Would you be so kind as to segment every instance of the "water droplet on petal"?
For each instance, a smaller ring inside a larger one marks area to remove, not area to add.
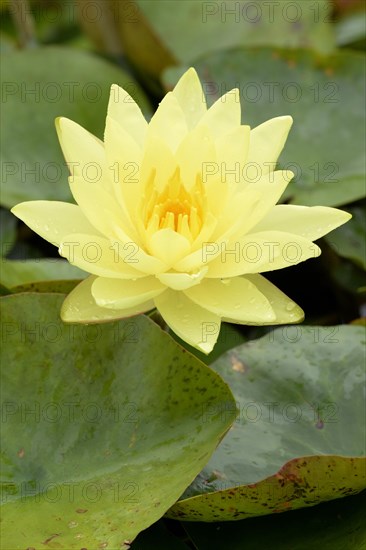
[[[44,224],[46,225],[44,227],[45,231],[49,231],[50,228],[48,224]]]
[[[296,306],[297,305],[293,302],[291,302],[286,305],[286,311],[290,312],[293,311],[293,310]]]
[[[241,304],[236,304],[234,307],[234,309],[238,310],[239,309],[242,307]]]

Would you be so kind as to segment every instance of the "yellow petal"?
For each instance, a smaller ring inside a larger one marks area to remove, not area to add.
[[[145,152],[141,164],[141,184],[142,193],[146,194],[146,184],[154,171],[154,186],[157,191],[161,192],[167,184],[168,180],[172,177],[177,167],[177,159],[163,139],[151,132],[149,132],[145,146]],[[150,197],[146,195],[146,200],[148,201]]]
[[[223,204],[223,210],[220,216],[218,216],[218,222],[211,236],[211,241],[221,241],[226,240],[234,234],[242,236],[246,229],[250,228],[249,221],[253,215],[258,202],[262,198],[259,191],[246,190],[246,191],[231,193],[227,200],[226,204]]]
[[[157,296],[166,290],[166,286],[161,283],[154,277],[146,277],[136,280],[119,280],[112,278],[97,277],[92,285],[91,292],[98,306],[116,309],[122,309],[134,307],[146,302]]]
[[[113,248],[119,255],[124,263],[129,264],[145,274],[151,275],[155,275],[169,269],[169,266],[159,259],[149,254],[141,247],[132,241],[126,242],[123,240],[125,235],[121,233],[119,241],[112,244]],[[119,227],[115,228],[117,236],[119,235]]]
[[[140,178],[141,161],[142,153],[141,149],[128,132],[123,129],[113,118],[107,117],[105,133],[105,149],[108,168],[108,175],[117,197],[123,207],[125,208],[133,220],[141,193]]]
[[[162,294],[154,299],[155,304],[165,321],[176,334],[186,342],[195,348],[207,354],[211,352],[218,338],[221,324],[220,317],[194,303],[182,292],[178,292],[168,289]]]
[[[195,185],[197,174],[204,174],[207,167],[216,166],[217,162],[216,153],[214,143],[209,130],[207,126],[200,125],[190,132],[182,141],[176,152],[176,158],[180,168],[180,173],[186,189],[190,189]]]
[[[123,89],[114,83],[111,88],[111,89],[108,107],[108,115],[118,123],[125,131],[129,133],[138,144],[142,145],[148,125],[139,107],[130,95]]]
[[[170,288],[174,290],[184,290],[200,283],[204,277],[207,272],[208,268],[204,268],[197,272],[193,274],[181,273],[163,273],[156,276],[163,284]]]
[[[34,231],[43,238],[52,244],[58,246],[65,236],[71,233],[86,233],[92,235],[100,235],[99,231],[90,223],[81,210],[79,206],[67,203],[56,201],[43,201],[39,200],[20,203],[11,209],[11,212],[25,223]]]
[[[188,254],[190,250],[190,242],[183,236],[170,229],[161,229],[151,235],[149,242],[149,250],[152,255],[158,258],[168,266],[171,267],[182,258]]]
[[[241,109],[239,93],[239,89],[233,89],[221,97],[214,103],[200,120],[199,125],[209,126],[208,127],[212,135],[215,139],[219,138],[241,124]]]
[[[187,272],[194,272],[198,270],[205,264],[213,260],[218,257],[221,253],[221,243],[217,242],[208,242],[202,244],[202,247],[194,252],[189,254],[180,260],[176,262],[173,266],[176,271]]]
[[[321,251],[319,247],[307,239],[294,234],[276,231],[264,231],[260,233],[249,234],[242,238],[221,247],[221,254],[209,264],[209,270],[206,276],[216,278],[233,277],[249,273],[257,273],[275,270],[295,265],[310,258],[314,258],[320,255]]]
[[[90,276],[78,285],[67,297],[63,303],[61,310],[61,317],[64,322],[73,323],[98,323],[107,322],[133,316],[150,310],[155,307],[153,301],[149,301],[127,309],[119,309],[103,308],[97,305],[91,293],[91,288],[96,278],[94,276]]]
[[[281,116],[269,120],[251,130],[249,152],[247,162],[258,168],[260,175],[264,175],[274,170],[279,156],[284,146],[293,121],[292,116]]]
[[[287,231],[290,229],[292,233],[296,234],[313,241],[325,235],[348,221],[352,216],[347,212],[334,208],[318,206],[311,207],[292,205],[277,205],[253,228],[253,232],[268,231],[272,229],[278,231]]]
[[[163,99],[159,105],[158,109],[150,120],[148,132],[151,132],[161,137],[168,144],[172,151],[175,151],[188,131],[186,120],[181,107],[177,99],[170,91]]]
[[[90,183],[78,178],[73,178],[70,182],[70,188],[75,199],[84,214],[88,219],[104,236],[109,237],[116,236],[115,228],[119,227],[119,238],[124,234],[123,241],[125,242],[134,241],[140,244],[138,234],[125,212],[112,195],[103,189],[103,187],[97,184]]]
[[[259,291],[266,297],[270,304],[275,316],[275,320],[260,322],[264,325],[268,324],[272,325],[281,324],[285,324],[301,322],[304,318],[304,313],[301,308],[274,285],[262,276],[258,274],[252,274],[250,275],[246,275],[241,279],[246,279],[256,286]],[[224,319],[229,322],[237,322],[228,317]]]
[[[227,207],[226,214],[227,217],[222,216],[222,227],[226,220],[226,228],[235,227],[235,230],[227,233],[231,239],[239,238],[250,230],[273,208],[280,198],[293,176],[293,172],[285,170],[281,170],[267,174],[258,181],[248,185],[240,196],[241,197],[237,204],[243,204],[243,216],[236,215],[235,219],[239,221],[234,227],[230,217],[230,211],[234,213],[238,206],[231,207]],[[218,226],[216,232],[220,230],[220,226]],[[248,205],[252,207],[248,210]],[[245,198],[246,193],[249,195]],[[221,232],[224,233],[224,228]]]
[[[268,322],[273,321],[275,317],[269,302],[263,294],[259,291],[255,285],[245,278],[238,277],[230,279],[206,279],[198,286],[190,288],[184,292],[190,299],[200,306],[212,312],[221,317],[228,317],[242,323],[249,322],[261,324],[263,321]]]
[[[144,277],[146,274],[138,270],[139,264],[135,259],[134,255],[132,254],[124,260],[119,253],[121,244],[117,242],[113,243],[109,240],[98,236],[78,233],[65,236],[60,243],[59,253],[71,263],[90,273],[103,277],[107,277],[125,279]],[[137,253],[138,246],[134,244]]]
[[[245,177],[245,173],[244,168],[249,149],[250,135],[250,127],[242,125],[234,128],[229,132],[218,139],[215,144],[217,153],[218,165],[217,163],[218,175],[222,182],[231,187],[236,186],[244,181]]]
[[[85,179],[100,181],[105,165],[105,155],[103,142],[90,133],[78,124],[64,117],[58,117],[55,122],[57,132],[60,144],[71,175],[77,177],[82,177]]]
[[[206,104],[206,99],[198,76],[194,68],[190,68],[185,72],[176,85],[172,93],[177,99],[181,107],[186,119],[187,125],[191,131],[205,113],[207,109]]]
[[[217,224],[217,220],[209,211],[205,217],[203,225],[200,232],[197,237],[192,244],[191,250],[194,251],[201,248],[204,242],[209,242],[215,229]]]

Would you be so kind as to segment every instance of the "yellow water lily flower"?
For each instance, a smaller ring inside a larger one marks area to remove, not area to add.
[[[351,215],[334,208],[276,205],[293,175],[290,171],[274,170],[292,123],[292,118],[288,116],[274,118],[253,129],[242,124],[238,89],[231,90],[208,109],[196,71],[191,68],[182,77],[172,92],[166,94],[149,124],[128,93],[116,85],[112,85],[105,130],[104,143],[70,120],[62,117],[56,121],[59,140],[71,174],[69,184],[76,204],[53,201],[34,201],[18,204],[11,211],[42,237],[59,247],[59,252],[71,263],[92,274],[70,293],[63,304],[61,316],[65,322],[89,323],[107,321],[135,315],[156,308],[173,331],[188,343],[206,353],[211,351],[218,337],[221,320],[242,324],[269,325],[297,322],[303,320],[303,310],[259,273],[291,266],[320,254],[320,248],[312,242],[347,221]]]

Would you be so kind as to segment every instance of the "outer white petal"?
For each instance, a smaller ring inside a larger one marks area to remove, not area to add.
[[[162,294],[154,299],[155,304],[165,321],[176,334],[186,342],[195,348],[207,354],[211,352],[216,342],[219,335],[221,321],[219,316],[199,306],[193,302],[182,292],[178,292],[168,289]]]
[[[181,273],[163,273],[156,276],[163,284],[170,288],[174,290],[184,290],[200,283],[205,276],[207,272],[208,268],[204,268],[197,272],[193,274]]]
[[[260,324],[263,321],[267,323],[275,320],[275,315],[268,300],[257,288],[254,284],[247,279],[239,277],[229,279],[206,279],[198,286],[190,288],[184,292],[190,299],[200,306],[216,314],[221,317],[229,317],[243,323],[248,322]]]
[[[62,150],[72,176],[95,178],[99,179],[102,175],[105,165],[105,155],[103,142],[90,133],[78,124],[64,117],[58,117],[55,122],[57,133]]]
[[[114,83],[111,87],[111,89],[108,107],[108,115],[112,118],[127,132],[133,137],[136,142],[142,145],[148,125],[138,105],[126,91]]]
[[[122,309],[134,307],[146,302],[157,296],[166,290],[166,286],[162,284],[154,277],[150,276],[135,280],[121,280],[99,277],[93,282],[91,290],[93,296],[98,306],[116,309]]]
[[[138,270],[139,264],[123,260],[119,254],[120,242],[113,243],[109,240],[95,235],[82,234],[71,234],[64,237],[60,244],[59,253],[71,263],[90,273],[104,277],[127,279],[142,277],[147,275]]]
[[[242,238],[231,242],[221,248],[221,254],[209,264],[209,270],[206,277],[218,278],[233,277],[249,273],[258,273],[280,269],[294,265],[311,258],[319,256],[321,252],[320,248],[309,240],[294,234],[276,231],[264,231],[260,233],[249,234]]]
[[[190,130],[195,126],[205,113],[207,110],[206,99],[202,89],[201,83],[194,68],[189,68],[180,79],[172,92],[177,99],[182,109],[186,119],[187,125]]]
[[[63,303],[61,310],[61,317],[64,322],[73,323],[96,323],[107,322],[133,316],[150,310],[155,307],[153,301],[149,301],[127,309],[119,309],[103,308],[97,305],[91,293],[91,289],[92,285],[95,280],[95,276],[90,276],[78,285],[67,297]]]
[[[71,233],[85,233],[100,236],[99,232],[88,220],[83,213],[79,206],[67,203],[56,201],[44,201],[40,200],[20,203],[11,209],[11,212],[29,226],[34,231],[46,240],[58,247],[63,238]]]
[[[150,121],[148,130],[161,137],[170,147],[174,151],[175,151],[188,131],[188,129],[184,113],[177,99],[170,91],[163,99]]]
[[[302,309],[282,292],[274,285],[262,276],[258,274],[250,274],[240,278],[249,281],[266,297],[270,304],[276,319],[268,322],[263,320],[260,324],[265,325],[287,324],[301,322],[304,318],[304,313]],[[224,318],[225,321],[232,322],[238,322],[229,316]]]
[[[348,221],[352,216],[347,212],[334,208],[319,206],[312,206],[312,207],[292,205],[276,205],[252,230],[253,232],[268,231],[272,229],[278,231],[288,231],[313,241],[323,236]]]
[[[214,138],[216,139],[221,137],[240,125],[241,121],[241,109],[239,93],[239,89],[233,89],[221,97],[214,103],[200,120],[199,125],[203,125],[208,126]]]
[[[281,116],[269,120],[251,130],[249,151],[247,161],[258,167],[261,175],[264,175],[274,170],[278,158],[283,148],[293,121],[292,116]]]

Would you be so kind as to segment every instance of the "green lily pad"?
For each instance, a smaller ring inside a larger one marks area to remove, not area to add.
[[[210,521],[241,519],[304,507],[355,493],[366,487],[365,430],[365,407],[362,383],[365,375],[363,350],[365,335],[363,327],[351,326],[321,327],[296,326],[278,329],[261,338],[238,347],[222,356],[210,366],[230,385],[240,409],[240,416],[203,470],[179,501],[168,511],[168,518]]]
[[[63,260],[55,258],[43,258],[41,259],[14,260],[0,259],[1,284],[11,289],[20,285],[28,285],[32,283],[49,281],[78,280],[85,278],[87,273]]]
[[[46,200],[70,200],[71,196],[67,182],[68,172],[58,141],[54,124],[55,117],[62,116],[70,118],[99,137],[103,137],[105,118],[111,84],[115,83],[124,86],[145,111],[150,111],[147,99],[136,82],[127,73],[92,54],[65,47],[44,47],[8,53],[2,56],[2,123],[3,127],[1,147],[2,178],[1,187],[1,203],[9,208],[22,201],[39,199]]]
[[[365,246],[366,232],[366,212],[364,207],[351,207],[346,210],[352,214],[352,219],[346,224],[325,237],[328,243],[340,256],[351,259],[356,264],[363,269],[366,270],[366,250]]]
[[[176,550],[191,550],[191,546],[188,545],[169,531],[164,524],[164,520],[161,520],[156,523],[143,532],[136,538],[131,547],[131,550],[172,550],[173,547]]]
[[[2,543],[6,548],[18,549],[47,547],[56,549],[105,548],[126,548],[139,532],[158,520],[177,499],[205,464],[236,416],[235,402],[228,387],[218,375],[180,347],[154,323],[144,316],[109,324],[88,326],[63,325],[58,316],[64,295],[18,294],[1,298],[3,320],[2,357],[3,375],[2,386],[3,416],[2,433],[4,440],[2,455],[3,526]],[[217,410],[208,423],[202,420],[206,408]]]
[[[366,491],[361,494],[319,505],[313,508],[294,511],[284,514],[243,520],[234,523],[184,523],[185,528],[199,550],[220,550],[226,547],[229,540],[229,550],[242,550],[246,548],[258,550],[319,550],[366,550],[366,527],[364,519],[364,512],[366,504]]]
[[[308,47],[327,53],[335,47],[335,40],[329,19],[330,3],[322,0],[315,2],[311,6],[306,3],[292,3],[292,7],[286,0],[281,0],[271,7],[269,3],[231,0],[224,2],[207,2],[203,0],[187,0],[176,2],[173,9],[169,9],[165,0],[137,0],[135,9],[130,1],[130,12],[134,11],[135,19],[142,15],[162,42],[180,63],[190,63],[212,51],[222,50],[238,46],[262,46],[266,45],[291,48],[296,47]]]
[[[80,279],[70,279],[68,280],[62,280],[42,281],[22,284],[11,288],[11,293],[33,292],[67,294],[71,292],[81,281]]]
[[[195,65],[201,78],[210,103],[234,87],[239,87],[243,113],[243,121],[253,127],[275,116],[293,115],[294,124],[279,161],[280,167],[291,169],[296,177],[290,184],[284,197],[295,204],[337,206],[352,202],[365,196],[365,177],[364,154],[365,133],[362,114],[364,107],[364,55],[349,51],[341,51],[328,57],[322,57],[312,52],[300,50],[289,51],[263,48],[253,49],[235,49],[210,55],[200,59]],[[167,89],[173,86],[184,69],[173,68],[166,71],[164,79]]]

